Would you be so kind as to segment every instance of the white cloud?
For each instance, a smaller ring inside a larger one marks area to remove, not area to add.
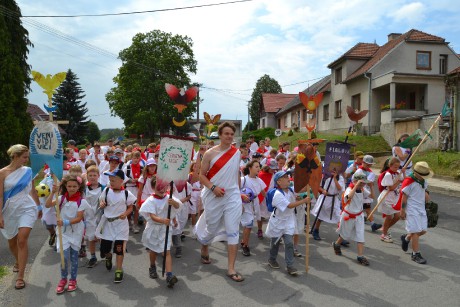
[[[410,23],[414,23],[423,21],[425,18],[425,14],[426,8],[424,4],[419,2],[414,2],[403,6],[392,14],[394,19],[398,22]]]

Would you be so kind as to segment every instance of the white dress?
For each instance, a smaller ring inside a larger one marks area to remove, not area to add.
[[[341,188],[342,189],[337,189],[335,182],[329,183],[331,180],[331,178],[326,179],[325,183],[323,187],[325,190],[329,184],[328,195],[320,194],[311,213],[315,216],[319,214],[318,219],[325,222],[334,224],[338,223],[340,219],[341,209],[341,201],[342,195],[345,185],[344,178],[340,175],[338,182]],[[321,212],[319,212],[320,206],[324,198],[324,202],[322,206]],[[332,217],[330,216],[332,211]]]
[[[55,207],[46,208],[45,206],[47,198],[48,197],[40,197],[39,199],[41,204],[43,208],[42,213],[42,220],[45,224],[49,226],[53,225],[57,225],[57,223],[56,212]],[[47,175],[40,183],[46,184],[50,189],[50,194],[52,194],[53,186],[53,179]]]
[[[187,203],[183,204],[182,202],[181,205],[179,209],[176,209],[176,215],[177,227],[173,227],[172,232],[173,235],[180,235],[184,229],[186,225],[188,218],[188,208]],[[180,194],[177,190],[176,186],[174,184],[174,190],[173,197],[180,201],[180,199],[184,198],[191,193],[192,189],[192,187],[190,183],[186,182],[187,188],[187,190],[184,188]]]
[[[164,247],[166,231],[166,225],[153,221],[150,215],[151,213],[161,218],[167,218],[168,208],[168,202],[169,196],[166,196],[162,199],[155,198],[154,196],[150,196],[143,204],[139,212],[146,220],[146,225],[142,237],[142,243],[148,249],[157,253],[161,253],[164,251]],[[173,220],[176,216],[177,210],[173,207],[171,208],[170,225],[168,236],[168,243],[167,250],[170,250],[172,242],[172,232]],[[181,202],[176,197],[172,198],[182,206]]]
[[[194,214],[198,213],[198,206],[200,205],[201,191],[201,183],[198,181],[197,181],[192,184],[191,200],[190,198],[191,203],[188,204],[188,209],[189,214]]]
[[[85,222],[86,226],[85,237],[86,239],[91,241],[96,239],[95,234],[97,225],[100,221],[102,214],[102,209],[98,210],[99,204],[99,198],[103,190],[103,186],[100,186],[95,189],[90,190],[89,187],[86,187],[85,198],[88,203],[88,207],[85,211]]]
[[[84,222],[82,219],[79,223],[61,227],[62,233],[63,251],[70,247],[77,252],[80,249],[83,235],[85,228]],[[61,219],[64,220],[71,220],[77,217],[77,212],[84,211],[88,209],[89,205],[85,199],[81,199],[80,207],[76,201],[70,201],[64,200],[60,209]],[[64,196],[60,195],[58,199],[58,205],[61,204],[61,201]],[[57,250],[59,253],[60,247],[59,240],[57,240]]]
[[[3,235],[7,240],[11,239],[17,235],[19,228],[25,227],[32,228],[37,218],[38,211],[36,203],[30,195],[30,192],[32,188],[32,170],[28,167],[23,166],[11,173],[5,178],[4,185],[4,202],[2,211],[4,222],[4,227],[1,231]],[[14,195],[5,200],[5,196],[9,190],[10,191],[19,186],[24,188]]]
[[[336,231],[343,239],[348,240],[352,240],[356,242],[364,243],[364,225],[363,204],[364,198],[368,195],[365,189],[360,193],[356,192],[353,197],[350,201],[349,204],[344,207],[341,215],[339,227]],[[353,189],[349,186],[344,193],[344,201],[348,203],[348,196]]]
[[[141,175],[138,181],[140,183],[144,185],[143,188],[141,198],[141,202],[143,202],[144,201],[154,193],[154,189],[151,186],[151,181],[153,177],[154,176],[150,176],[146,178],[142,175]]]
[[[400,193],[401,182],[396,189],[390,192],[387,188],[381,192],[378,198],[379,203],[383,196],[385,198],[382,202],[378,208],[378,212],[382,213],[386,215],[390,215],[400,212],[392,207],[397,203]],[[398,173],[394,174],[387,172],[382,180],[381,185],[384,187],[388,187],[393,186],[395,181],[399,178],[402,181],[404,179],[402,174]]]
[[[117,218],[126,211],[128,206],[134,204],[137,198],[132,193],[128,191],[128,196],[126,200],[125,190],[114,192],[110,187],[107,196],[107,204],[104,209],[104,213],[96,229],[96,237],[102,239],[111,241],[120,240],[127,241],[129,238],[129,223],[127,218],[123,219],[116,219],[111,222],[107,219]],[[105,201],[105,189],[98,198]]]
[[[260,208],[260,204],[259,200],[257,196],[265,189],[266,185],[259,177],[252,178],[247,175],[241,178],[241,184],[242,188],[248,188],[252,190],[254,194],[255,198],[249,203],[243,203],[243,213],[241,217],[241,224],[243,227],[252,228],[254,220],[261,220]]]

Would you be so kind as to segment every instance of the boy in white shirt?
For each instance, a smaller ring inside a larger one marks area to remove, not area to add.
[[[271,214],[265,234],[266,236],[271,238],[270,247],[270,257],[268,261],[268,264],[271,268],[278,269],[279,265],[276,259],[278,254],[280,239],[283,238],[285,247],[285,258],[288,274],[295,276],[299,272],[293,267],[294,257],[294,250],[293,237],[296,226],[296,217],[294,212],[294,208],[310,201],[309,197],[296,201],[295,195],[291,189],[289,189],[290,182],[289,173],[285,171],[279,171],[274,176],[274,183],[277,190],[273,195],[272,206],[275,208]]]

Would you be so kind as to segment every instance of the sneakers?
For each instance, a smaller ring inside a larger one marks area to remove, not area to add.
[[[336,255],[341,256],[342,254],[340,245],[337,245],[335,241],[334,243],[333,241],[332,246]]]
[[[402,235],[401,236],[401,247],[404,252],[407,252],[409,245],[409,241],[406,240],[406,235],[404,234]]]
[[[369,262],[366,257],[362,256],[358,256],[357,259],[358,263],[364,266],[369,266]]]
[[[133,224],[132,228],[133,230],[133,232],[134,234],[138,234],[140,230],[138,226],[139,225]]]
[[[427,263],[426,259],[423,258],[420,252],[416,252],[418,253],[412,253],[411,258],[411,260],[419,264],[425,264]]]
[[[93,268],[97,263],[97,258],[91,258],[88,262],[86,267],[89,268]]]
[[[54,234],[50,234],[49,240],[48,244],[49,242],[49,246],[53,246],[55,244],[56,240],[56,232],[52,233]]]
[[[112,256],[110,253],[110,256],[106,255],[105,264],[107,270],[110,271],[112,268]]]
[[[268,263],[268,264],[271,268],[275,269],[279,269],[280,267],[277,261],[275,260],[270,260],[269,258]]]
[[[319,231],[318,229],[314,229],[312,233],[312,235],[315,241],[316,240],[318,241],[321,240],[323,239],[319,236]]]
[[[375,232],[382,227],[382,224],[373,223],[372,225],[371,223],[371,228],[372,232]]]
[[[71,280],[73,279],[69,280],[69,284],[67,290],[68,292],[72,292],[76,290],[77,288],[77,281],[75,280]]]
[[[82,246],[79,251],[79,253],[78,257],[81,258],[85,258],[87,256],[86,252],[86,248]]]
[[[158,278],[158,274],[156,268],[156,266],[151,267],[153,266],[151,266],[149,269],[149,277],[152,279],[156,279]]]
[[[387,235],[382,234],[380,237],[381,241],[388,243],[393,243],[393,239],[392,241],[391,235],[387,234]]]
[[[263,234],[262,229],[259,229],[257,233],[257,236],[259,239],[263,239]]]
[[[297,268],[296,270],[294,267],[287,267],[287,273],[292,276],[297,276],[298,274]]]
[[[67,284],[67,279],[63,278],[59,281],[57,288],[56,289],[56,294],[60,294],[64,293],[66,284]]]
[[[294,256],[297,257],[302,257],[302,254],[296,249],[294,249]]]
[[[251,254],[250,255],[250,250],[248,246],[244,245],[242,247],[242,254],[245,256],[250,256]]]
[[[180,236],[181,241],[184,241],[186,237],[184,233],[182,232]]]
[[[115,274],[114,283],[121,283],[123,280],[123,271],[121,270],[116,270]]]
[[[179,246],[177,248],[176,246],[175,253],[175,257],[177,258],[181,258],[182,256],[182,248],[183,247]]]
[[[177,277],[174,275],[169,275],[171,276],[167,276],[166,280],[167,284],[168,289],[169,288],[173,288],[174,286],[178,281]]]

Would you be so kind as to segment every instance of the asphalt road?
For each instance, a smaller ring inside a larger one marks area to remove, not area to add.
[[[85,268],[82,260],[78,275],[79,290],[58,296],[53,292],[59,279],[59,255],[48,246],[46,230],[40,225],[34,228],[31,234],[29,263],[33,263],[26,278],[27,288],[20,292],[12,289],[14,279],[10,277],[2,298],[2,306],[148,306],[156,305],[183,306],[261,306],[266,305],[289,306],[402,306],[431,306],[435,304],[442,306],[457,306],[460,298],[460,279],[458,269],[460,265],[460,229],[458,223],[460,216],[458,206],[460,199],[432,193],[433,200],[439,203],[439,224],[421,239],[421,250],[428,263],[424,266],[415,264],[401,249],[397,239],[403,232],[404,223],[399,222],[392,231],[396,243],[390,244],[380,242],[378,234],[371,233],[366,225],[366,255],[371,263],[368,268],[356,264],[356,245],[352,243],[349,248],[343,248],[343,257],[334,254],[330,244],[336,237],[333,226],[325,224],[321,227],[322,242],[310,240],[310,270],[306,274],[304,258],[297,258],[295,264],[302,275],[293,278],[285,274],[284,249],[280,248],[279,262],[281,270],[270,269],[266,264],[269,248],[267,239],[259,240],[252,234],[250,242],[252,257],[245,257],[238,253],[237,270],[247,278],[243,283],[235,283],[226,277],[226,253],[224,244],[218,243],[210,247],[212,264],[204,265],[199,262],[199,243],[188,237],[184,242],[184,257],[173,260],[173,268],[180,281],[173,290],[166,288],[164,279],[153,280],[148,277],[148,256],[140,241],[141,234],[131,236],[124,265],[125,279],[122,284],[113,284],[113,272],[108,272],[102,262],[92,269]],[[12,265],[13,260],[6,248],[6,241],[0,237],[0,265]],[[300,251],[305,252],[305,237],[301,237]]]

